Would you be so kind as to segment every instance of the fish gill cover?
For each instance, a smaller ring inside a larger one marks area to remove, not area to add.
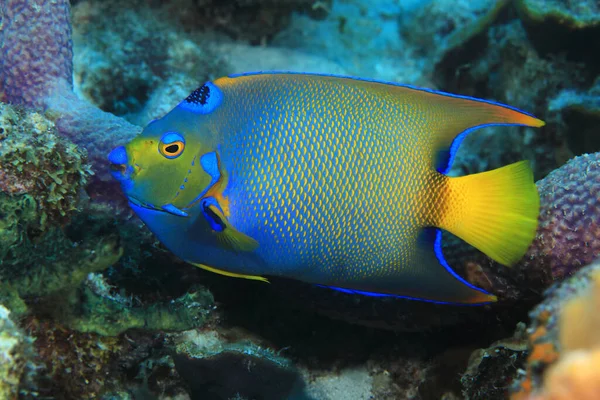
[[[0,295],[2,314],[0,390],[4,398],[121,399],[191,398],[196,399],[463,399],[551,399],[559,378],[576,394],[589,389],[587,370],[593,370],[597,343],[576,351],[566,348],[558,326],[574,298],[590,299],[600,250],[600,77],[600,7],[597,1],[391,0],[211,0],[76,0],[5,0],[0,3]],[[231,279],[194,268],[173,256],[133,214],[111,174],[106,157],[112,148],[128,143],[152,120],[162,117],[203,83],[235,73],[272,70],[344,75],[402,83],[500,102],[527,111],[547,122],[543,129],[495,127],[472,133],[462,142],[449,175],[460,176],[495,169],[520,160],[529,160],[540,196],[538,231],[525,256],[509,270],[458,240],[444,234],[443,251],[447,263],[466,281],[499,297],[494,306],[458,307],[397,299],[358,296],[285,279],[271,279],[271,284]],[[594,328],[586,323],[574,337],[587,338]],[[575,370],[566,368],[577,360],[593,367]]]

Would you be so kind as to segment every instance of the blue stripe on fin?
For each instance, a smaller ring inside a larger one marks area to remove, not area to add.
[[[458,275],[449,265],[445,259],[443,255],[442,248],[442,233],[441,229],[435,229],[435,234],[434,251],[437,258],[441,265],[456,279],[464,285],[474,290],[478,291],[487,295],[491,295],[492,294],[482,289],[475,286]]]
[[[450,148],[441,150],[438,155],[438,159],[436,167],[437,171],[445,175],[449,172],[454,161],[457,152],[466,136],[475,130],[488,127],[497,126],[527,126],[523,125],[510,123],[490,123],[488,124],[483,124],[470,127],[465,130],[455,137],[451,143]]]
[[[383,293],[371,292],[344,288],[332,286],[322,285],[315,285],[315,286],[324,288],[331,289],[344,293],[349,294],[362,295],[372,297],[389,297],[430,303],[437,304],[453,305],[462,306],[480,306],[493,303],[491,302],[473,303],[469,303],[447,302],[422,298],[418,298],[414,297]]]
[[[435,228],[425,228],[422,234],[422,240],[433,244],[435,256],[440,264],[455,279],[465,286],[471,289],[491,296],[491,294],[484,290],[475,286],[464,279],[460,276],[449,266],[442,253],[442,230]],[[406,299],[438,304],[445,304],[465,306],[478,306],[493,303],[493,301],[477,303],[467,303],[448,301],[433,300],[425,298],[385,293],[372,292],[326,285],[316,285],[349,294],[355,294],[373,297],[389,297]]]

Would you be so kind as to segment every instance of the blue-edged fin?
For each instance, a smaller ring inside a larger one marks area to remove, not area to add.
[[[188,261],[188,263],[202,269],[215,273],[230,277],[261,281],[266,283],[270,283],[268,279],[260,276],[248,275],[239,274],[221,270],[202,264],[194,263]]]
[[[442,233],[439,229],[425,228],[418,236],[415,247],[411,251],[410,260],[396,265],[390,265],[383,269],[374,277],[369,277],[354,281],[338,281],[327,287],[347,293],[379,297],[386,296],[437,303],[464,305],[478,305],[490,303],[497,301],[497,297],[469,283],[453,271],[445,260],[441,250]]]
[[[219,244],[224,248],[235,251],[248,252],[254,251],[259,246],[258,242],[249,236],[244,234],[233,227],[224,215],[218,204],[214,198],[207,198],[202,200],[202,211],[204,218],[208,221],[211,226]]]
[[[424,114],[423,135],[430,135],[434,148],[432,164],[438,172],[446,174],[450,169],[459,147],[465,137],[472,132],[477,129],[489,126],[515,126],[540,127],[544,126],[545,122],[525,112],[507,105],[480,99],[443,93],[405,89],[405,95],[411,98],[418,108],[428,110]]]

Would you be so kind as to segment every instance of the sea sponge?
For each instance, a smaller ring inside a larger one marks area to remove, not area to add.
[[[0,3],[0,52],[2,59],[0,66],[0,99],[11,103],[24,104],[37,108],[45,106],[45,99],[55,90],[59,88],[71,90],[73,73],[69,1],[7,0]]]
[[[529,330],[529,354],[525,373],[512,397],[513,400],[527,399],[532,400],[564,400],[571,399],[590,400],[597,399],[600,392],[600,317],[598,310],[600,303],[600,262],[596,262],[580,271],[570,278],[548,291],[546,300],[532,311],[531,316],[533,322]]]
[[[543,400],[567,400],[571,399],[588,400],[597,399],[600,394],[600,313],[600,270],[593,272],[591,279],[591,287],[565,305],[561,313],[559,324],[559,335],[561,354],[559,361],[550,367],[546,373],[542,394],[536,398]]]
[[[540,211],[536,236],[529,249],[521,261],[511,268],[502,267],[475,250],[460,244],[448,234],[446,238],[444,253],[449,263],[457,272],[476,284],[495,293],[501,301],[523,301],[526,297],[538,302],[541,293],[552,284],[572,275],[580,269],[600,257],[600,153],[593,153],[574,158],[536,183],[540,196]]]
[[[89,153],[88,161],[95,167],[101,178],[110,179],[110,175],[105,167],[107,154],[115,146],[121,143],[125,143],[139,133],[141,129],[78,98],[72,91],[73,59],[71,35],[70,8],[68,0],[8,0],[0,3],[0,53],[2,57],[0,68],[0,100],[38,110],[46,110],[52,114],[59,132],[68,137],[76,144],[85,146]]]

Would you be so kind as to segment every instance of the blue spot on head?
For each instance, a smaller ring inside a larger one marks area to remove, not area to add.
[[[180,187],[180,190],[184,190],[185,188],[184,184],[183,186],[182,184]]]
[[[179,105],[179,107],[197,114],[208,114],[212,112],[221,104],[223,97],[221,90],[211,82],[207,82],[202,86],[194,91],[184,100]]]
[[[109,162],[116,165],[122,165],[127,163],[127,155],[126,150],[124,146],[119,146],[114,149],[109,153],[108,158]]]
[[[218,158],[216,152],[210,152],[205,154],[200,158],[200,162],[202,167],[205,171],[207,173],[214,179],[212,180],[218,180],[220,176],[219,165]]]
[[[165,144],[170,144],[179,141],[183,142],[185,145],[185,140],[183,136],[180,134],[176,132],[167,132],[161,137],[160,141]]]

